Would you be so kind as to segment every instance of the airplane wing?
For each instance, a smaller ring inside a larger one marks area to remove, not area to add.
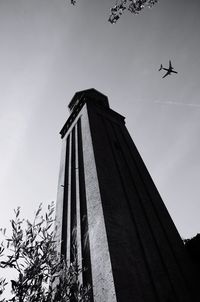
[[[162,78],[164,78],[171,73],[168,71],[167,72]]]

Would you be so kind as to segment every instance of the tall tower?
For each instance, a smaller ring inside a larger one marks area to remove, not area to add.
[[[75,94],[69,105],[70,115],[60,133],[63,142],[61,158],[56,215],[57,231],[56,235],[59,249],[66,256],[69,261],[73,260],[72,246],[76,242],[77,250],[77,256],[80,267],[86,268],[81,275],[83,284],[89,283],[92,287],[91,301],[98,302],[187,302],[196,301],[193,295],[193,274],[182,241],[166,208],[137,150],[125,126],[124,117],[110,109],[107,97],[94,89],[89,89]]]

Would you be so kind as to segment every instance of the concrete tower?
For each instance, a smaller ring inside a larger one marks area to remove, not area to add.
[[[83,284],[89,283],[92,287],[91,301],[98,302],[187,302],[196,301],[194,295],[193,274],[182,241],[166,208],[137,150],[125,126],[124,117],[110,109],[107,97],[94,89],[89,89],[75,94],[69,105],[70,115],[60,133],[63,142],[59,180],[56,215],[57,229],[56,235],[59,249],[66,256],[69,261],[73,260],[72,246],[76,242],[77,250],[77,256],[80,267],[88,268],[81,275]]]

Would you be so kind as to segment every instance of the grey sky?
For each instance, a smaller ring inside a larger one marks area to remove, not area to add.
[[[200,120],[200,55],[199,17],[200,5],[199,1],[173,0],[161,0],[152,10],[146,9],[139,16],[134,16],[127,12],[115,26],[107,23],[109,6],[114,2],[106,0],[79,0],[76,7],[72,7],[66,0],[0,0],[0,144],[1,148],[0,167],[0,197],[2,208],[0,220],[3,227],[7,226],[12,214],[12,209],[20,205],[25,215],[30,216],[41,200],[46,203],[56,199],[57,184],[61,146],[58,133],[68,116],[67,105],[76,91],[94,87],[109,97],[111,107],[126,117],[127,126],[181,235],[186,238],[200,232],[200,188],[199,184],[200,174],[199,142]],[[179,73],[162,79],[163,73],[157,71],[161,63],[167,67],[169,59]]]

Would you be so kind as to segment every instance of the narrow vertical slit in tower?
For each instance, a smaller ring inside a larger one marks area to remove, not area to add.
[[[78,150],[79,172],[79,181],[80,203],[80,217],[81,225],[80,223],[81,229],[81,240],[82,256],[83,278],[83,285],[85,286],[89,284],[91,288],[90,291],[90,301],[93,302],[92,280],[91,261],[90,255],[89,238],[88,226],[87,205],[86,201],[85,182],[84,170],[83,155],[82,137],[81,128],[81,119],[79,119],[77,124],[78,144]]]
[[[82,251],[81,232],[81,226],[80,203],[80,194],[79,175],[79,167],[78,148],[78,142],[77,123],[75,126],[75,161],[76,165],[75,169],[76,177],[76,216],[77,226],[76,231],[77,241],[76,245],[77,249],[77,260],[78,268],[79,268],[81,272],[78,277],[79,280],[81,284],[83,283],[82,276]]]
[[[69,136],[68,136],[66,144],[66,154],[65,165],[64,180],[64,184],[61,184],[61,186],[63,186],[64,193],[63,196],[63,208],[62,225],[62,229],[61,246],[61,256],[62,254],[65,258],[66,257],[67,245],[67,226],[68,218],[67,220],[68,210],[68,189],[69,171]]]
[[[72,131],[72,135],[71,148],[72,146],[71,153],[71,233],[71,238],[70,257],[70,262],[74,262],[76,258],[77,252],[77,226],[76,199],[76,164],[75,145],[75,129],[74,127]]]
[[[69,142],[69,160],[68,177],[68,197],[67,210],[67,232],[66,249],[66,258],[68,263],[70,262],[70,258],[71,242],[71,165],[72,147],[72,137],[71,132],[68,136]]]

